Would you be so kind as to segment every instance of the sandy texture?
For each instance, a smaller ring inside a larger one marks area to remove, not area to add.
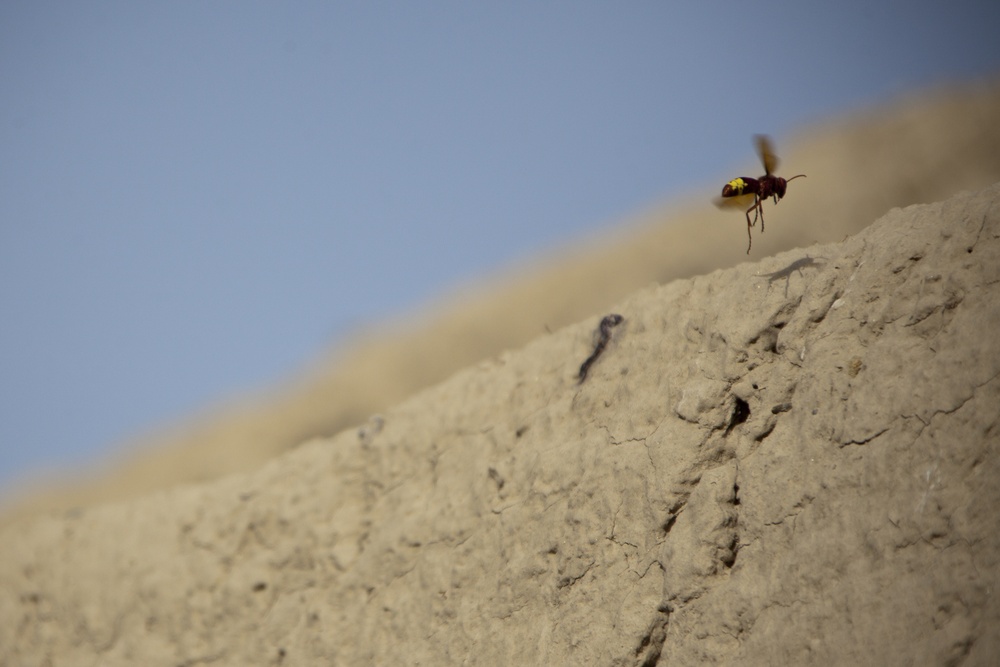
[[[860,664],[989,665],[1000,655],[1000,436],[1000,188],[1000,184],[939,203],[894,210],[855,237],[641,290],[607,310],[625,316],[581,385],[576,372],[593,349],[599,314],[459,372],[354,429],[295,448],[252,473],[10,526],[0,537],[0,643],[3,665],[223,665],[386,664],[805,665]]]
[[[776,207],[766,204],[767,231],[755,234],[753,253],[747,258],[745,224],[739,213],[717,211],[710,203],[725,181],[740,173],[759,173],[748,131],[745,163],[719,166],[719,179],[684,202],[670,202],[600,237],[513,269],[454,295],[420,315],[359,333],[354,340],[313,364],[310,372],[265,395],[208,411],[203,416],[144,439],[142,447],[130,446],[131,455],[83,478],[59,480],[0,512],[0,525],[14,515],[84,506],[95,502],[127,498],[180,483],[212,479],[231,472],[254,470],[266,461],[311,437],[330,435],[351,426],[467,366],[599,312],[645,286],[700,274],[811,243],[841,241],[893,207],[942,200],[961,190],[980,189],[1000,180],[1000,87],[996,82],[954,87],[898,99],[879,108],[807,128],[790,137],[776,136],[782,174],[806,173],[809,177],[790,183],[787,197]]]

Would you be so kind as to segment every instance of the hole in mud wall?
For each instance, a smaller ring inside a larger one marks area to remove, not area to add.
[[[751,414],[748,403],[739,397],[735,397],[735,401],[730,420],[725,432],[727,435],[737,426],[747,421]]]

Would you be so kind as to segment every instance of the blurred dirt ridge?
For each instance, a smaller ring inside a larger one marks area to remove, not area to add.
[[[123,447],[123,457],[83,475],[59,478],[24,493],[0,512],[0,524],[46,511],[63,511],[251,470],[309,438],[333,434],[354,425],[466,367],[599,312],[644,286],[701,274],[816,242],[840,241],[895,206],[941,200],[961,190],[983,188],[1000,179],[1000,84],[991,81],[946,87],[897,99],[882,106],[776,138],[786,173],[806,173],[777,207],[766,203],[768,225],[764,234],[756,230],[752,255],[745,256],[745,227],[739,214],[717,211],[710,203],[723,182],[739,170],[720,168],[720,180],[685,201],[658,206],[604,234],[466,288],[415,314],[356,333],[353,339],[329,352],[310,369],[266,393],[221,406]],[[748,136],[746,170],[757,170]]]
[[[741,169],[721,166],[719,183],[683,202],[672,202],[651,209],[601,236],[564,249],[457,292],[415,314],[361,332],[316,361],[311,369],[268,391],[216,408],[122,448],[123,455],[81,476],[48,478],[0,510],[0,523],[47,510],[57,511],[131,497],[182,483],[210,480],[232,472],[249,471],[308,438],[337,433],[474,363],[593,314],[646,285],[697,275],[811,243],[843,240],[895,206],[938,201],[964,189],[982,189],[1000,178],[1000,83],[993,81],[943,88],[899,98],[880,107],[806,128],[790,137],[776,137],[784,170],[809,176],[793,183],[778,207],[767,203],[767,232],[755,234],[752,254],[747,258],[742,217],[730,211],[717,211],[709,202],[723,182]],[[748,136],[746,171],[757,171]]]

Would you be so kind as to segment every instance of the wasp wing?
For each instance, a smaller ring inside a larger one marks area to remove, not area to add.
[[[714,197],[713,202],[718,208],[746,210],[753,206],[756,200],[756,194],[751,192],[740,195],[728,197]]]
[[[765,173],[769,175],[773,174],[777,169],[779,160],[775,154],[772,143],[769,137],[765,135],[755,135],[754,138],[758,154],[765,169]]]

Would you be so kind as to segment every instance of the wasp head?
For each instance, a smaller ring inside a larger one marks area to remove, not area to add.
[[[787,185],[787,180],[783,178],[777,177],[774,184],[774,194],[778,199],[782,199],[786,193]]]
[[[786,192],[788,181],[801,177],[805,177],[805,174],[800,174],[786,180],[786,179],[778,177],[775,180],[774,193],[778,199],[782,199]]]

